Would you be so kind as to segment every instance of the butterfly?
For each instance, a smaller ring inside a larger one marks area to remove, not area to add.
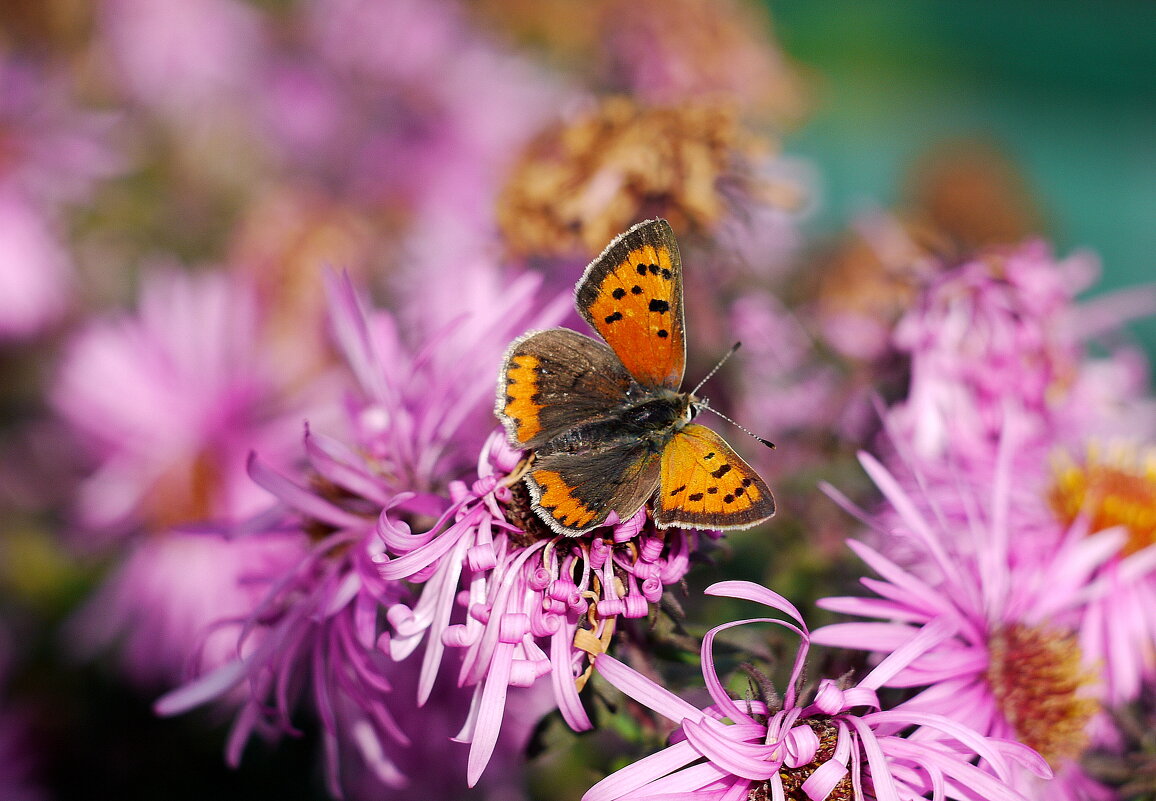
[[[576,537],[606,523],[613,511],[619,520],[629,520],[650,500],[655,525],[711,529],[744,529],[768,519],[776,510],[772,494],[762,478],[714,431],[692,421],[707,402],[680,390],[685,364],[682,269],[677,244],[670,225],[662,219],[642,222],[615,238],[586,269],[576,287],[576,308],[605,342],[562,328],[533,332],[516,339],[506,352],[499,376],[496,411],[512,446],[535,454],[524,479],[535,511],[553,532]]]

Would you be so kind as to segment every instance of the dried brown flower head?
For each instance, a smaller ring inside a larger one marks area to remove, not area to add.
[[[676,106],[644,107],[617,96],[606,101],[589,114],[545,132],[532,143],[513,170],[498,202],[498,222],[509,249],[520,256],[590,255],[598,252],[611,238],[641,219],[659,216],[668,219],[677,233],[711,229],[726,213],[730,197],[757,196],[761,190],[751,165],[770,151],[769,144],[743,128],[734,106],[692,102]]]

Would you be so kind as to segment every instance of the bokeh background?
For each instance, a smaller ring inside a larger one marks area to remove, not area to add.
[[[805,108],[783,131],[783,154],[798,161],[813,191],[803,221],[800,263],[830,248],[864,210],[926,206],[932,176],[955,175],[964,186],[972,169],[996,174],[1028,226],[1050,238],[1060,254],[1087,247],[1101,258],[1103,277],[1095,292],[1104,292],[1156,279],[1156,5],[1140,1],[940,0],[829,2],[766,0],[774,38],[803,80]],[[4,698],[9,709],[32,708],[36,722],[30,744],[19,752],[37,789],[28,799],[326,799],[310,739],[251,746],[239,771],[224,767],[220,748],[226,722],[209,713],[163,720],[152,715],[151,699],[122,682],[109,662],[73,660],[63,655],[60,631],[110,566],[61,553],[51,532],[64,515],[15,505],[5,515],[0,551],[0,593],[22,656]],[[111,228],[115,237],[90,239],[83,261],[107,263],[122,252],[133,263],[157,240],[189,262],[218,256],[229,223],[214,211],[232,209],[248,171],[242,147],[234,164],[213,163],[233,175],[198,176],[196,166],[174,160],[165,136],[142,142],[162,149],[135,153],[136,167],[105,186],[93,202],[73,212],[80,232]],[[93,32],[84,0],[10,0],[0,7],[0,30],[9,49],[28,48],[67,63],[84,88],[84,42]],[[12,443],[20,426],[38,415],[61,340],[52,337],[0,347],[5,445]],[[808,558],[807,543],[799,531],[786,531],[781,542],[739,544],[728,556],[735,577],[776,580],[776,589],[794,597],[812,597],[820,591],[812,583],[831,564]],[[584,745],[553,728],[543,730],[534,747],[574,749],[574,755],[532,761],[530,779],[534,798],[578,798],[591,777],[582,771]],[[114,307],[132,297],[136,277],[127,268],[123,275],[103,273],[86,288],[93,308]],[[242,1],[260,15],[290,15],[292,0]],[[1156,355],[1156,320],[1129,323],[1150,354]],[[793,567],[789,575],[755,567],[776,560]],[[709,574],[691,576],[692,592],[710,582]],[[704,604],[703,616],[721,616],[719,604]]]
[[[768,0],[782,47],[811,73],[817,84],[814,115],[787,139],[787,151],[811,158],[817,166],[821,200],[810,225],[819,235],[839,230],[858,209],[875,204],[888,207],[905,199],[915,166],[930,152],[955,142],[976,141],[1000,149],[1017,169],[1040,208],[1044,228],[1060,252],[1089,247],[1103,259],[1101,292],[1151,280],[1156,270],[1156,54],[1150,34],[1156,29],[1156,6],[1127,0],[1090,4],[1075,0],[954,3],[949,0],[897,3],[878,0],[838,5],[791,0]],[[1151,320],[1134,324],[1150,349],[1156,345],[1156,328]]]

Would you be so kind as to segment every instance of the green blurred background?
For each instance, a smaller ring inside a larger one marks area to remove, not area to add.
[[[786,152],[810,158],[817,165],[822,197],[809,231],[818,235],[841,229],[856,211],[872,204],[888,207],[898,200],[902,178],[914,160],[929,147],[949,137],[979,136],[997,143],[1020,168],[1044,213],[1045,229],[1062,256],[1079,247],[1094,250],[1103,260],[1103,279],[1096,292],[1156,280],[1156,3],[1124,0],[1014,0],[954,0],[818,2],[811,0],[766,0],[782,48],[811,74],[817,104],[806,124],[787,139]],[[1156,319],[1131,325],[1156,355]]]

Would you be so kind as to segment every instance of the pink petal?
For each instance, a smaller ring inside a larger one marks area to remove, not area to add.
[[[595,784],[582,796],[582,801],[614,801],[642,788],[700,758],[700,754],[687,742],[683,741],[631,764],[619,770]],[[728,776],[712,764],[708,769],[710,776],[720,779]],[[694,786],[701,787],[702,783]]]
[[[163,695],[154,704],[154,712],[161,716],[170,716],[182,713],[221,696],[244,679],[249,668],[246,660],[234,660],[218,667],[210,672]]]
[[[510,643],[501,642],[495,650],[481,695],[480,704],[467,764],[467,782],[469,787],[474,787],[492,756],[500,731],[505,711],[505,704],[515,646]]]
[[[762,744],[754,745],[733,739],[713,727],[722,726],[727,729],[733,728],[711,721],[701,723],[686,721],[682,727],[689,743],[708,760],[730,774],[755,781],[762,781],[777,773],[782,764],[781,759],[772,758],[772,748]]]

